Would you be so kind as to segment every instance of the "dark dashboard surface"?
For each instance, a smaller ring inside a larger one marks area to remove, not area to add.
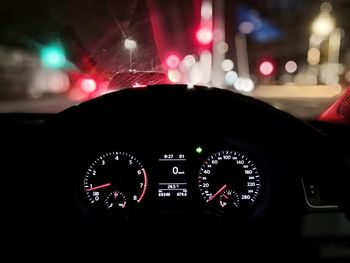
[[[23,197],[17,195],[10,200],[9,214],[23,220],[18,232],[32,234],[33,226],[41,231],[44,225],[52,226],[42,231],[46,237],[69,232],[73,237],[84,237],[87,229],[96,239],[116,234],[132,241],[139,232],[146,236],[157,235],[162,240],[190,241],[216,236],[221,238],[234,232],[236,239],[229,244],[242,244],[244,240],[253,245],[255,240],[261,247],[266,234],[278,237],[299,238],[303,217],[310,213],[337,213],[340,209],[346,209],[343,175],[349,165],[349,127],[314,122],[306,123],[254,99],[222,90],[197,87],[189,90],[186,86],[155,86],[144,89],[127,90],[111,94],[69,109],[57,115],[2,115],[0,121],[7,139],[2,142],[1,154],[10,174],[6,177],[10,186],[16,184],[17,192],[27,194],[20,213],[14,204],[23,202]]]

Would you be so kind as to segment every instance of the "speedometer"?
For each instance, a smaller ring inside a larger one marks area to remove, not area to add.
[[[243,209],[252,205],[257,199],[260,193],[261,185],[260,175],[257,167],[253,161],[245,155],[236,151],[229,150],[225,151],[221,151],[213,154],[206,159],[202,165],[199,172],[198,181],[199,189],[202,196],[206,203],[213,204],[222,208],[222,209],[235,208]]]

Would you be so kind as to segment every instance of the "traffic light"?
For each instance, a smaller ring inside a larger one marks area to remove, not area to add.
[[[41,63],[42,63],[44,67],[49,68],[53,68],[55,69],[64,67],[66,64],[66,58],[64,50],[61,44],[59,43],[53,43],[49,45],[42,48],[40,54]]]

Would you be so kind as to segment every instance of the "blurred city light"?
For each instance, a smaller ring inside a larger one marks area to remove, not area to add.
[[[174,54],[169,55],[166,59],[166,64],[168,68],[173,69],[177,68],[179,66],[180,62],[180,60],[178,56]]]
[[[184,57],[184,60],[188,63],[190,63],[188,64],[192,67],[196,62],[196,58],[192,55],[188,55]]]
[[[134,50],[137,46],[137,45],[136,41],[126,38],[128,39],[125,39],[124,43],[124,47],[129,50]]]
[[[319,48],[324,39],[322,39],[324,38],[317,35],[313,34],[312,34],[310,38],[310,47],[312,47]]]
[[[238,75],[237,72],[233,71],[230,71],[226,73],[225,76],[225,83],[228,85],[233,85],[236,81],[238,79]]]
[[[57,70],[59,71],[56,71],[52,72],[52,74],[48,76],[48,91],[55,93],[63,93],[67,91],[69,89],[70,83],[68,75],[65,72]]]
[[[313,47],[308,50],[307,58],[307,62],[311,65],[315,65],[319,64],[320,60],[320,58],[321,54],[319,49]]]
[[[77,88],[73,88],[73,89],[69,91],[68,95],[71,99],[76,101],[80,101],[86,98],[87,96],[86,92],[85,92],[82,90]]]
[[[339,74],[341,69],[340,68],[338,64],[334,63],[325,63],[320,66],[320,81],[325,84],[328,85],[333,85],[338,83],[339,81]]]
[[[289,61],[285,64],[285,68],[288,73],[292,73],[291,74],[296,72],[298,67],[296,62],[294,61]]]
[[[236,12],[239,23],[239,32],[243,34],[250,34],[253,39],[258,42],[263,43],[278,39],[282,36],[281,30],[275,25],[260,16],[259,12],[248,7],[243,5],[239,5]]]
[[[246,21],[239,24],[239,31],[244,34],[251,34],[255,29],[255,27],[253,23],[249,21]]]
[[[222,41],[223,42],[218,43],[216,49],[217,47],[217,51],[221,54],[223,54],[227,53],[228,49],[228,44],[226,42]]]
[[[51,93],[52,94],[57,94],[66,92],[70,86],[70,81],[68,76],[65,72],[60,70],[46,69],[42,68],[35,73],[33,81],[32,86],[29,90],[29,94],[32,98],[37,99],[41,98],[45,94]]]
[[[247,78],[238,78],[234,84],[235,89],[239,91],[246,92],[252,92],[254,89],[254,84],[252,80]]]
[[[201,84],[202,82],[202,75],[201,64],[198,62],[194,64],[190,71],[189,77],[190,81],[190,83],[197,84]]]
[[[269,61],[265,61],[260,64],[259,69],[260,73],[265,76],[268,76],[272,74],[274,70],[274,65]]]
[[[129,49],[129,71],[131,71],[133,67],[133,51],[137,48],[137,44],[136,41],[127,38],[127,40],[126,38],[124,42],[124,46],[128,51]]]
[[[227,71],[231,71],[234,67],[234,65],[233,61],[229,59],[226,59],[222,62],[221,67],[223,70],[229,72]]]
[[[332,7],[331,3],[327,2],[325,2],[321,4],[320,8],[321,12],[328,13],[330,13],[332,11]]]
[[[191,68],[191,64],[186,60],[182,60],[179,65],[179,68],[181,72],[188,72]]]
[[[246,36],[243,34],[236,34],[235,38],[236,54],[237,62],[238,74],[242,77],[250,78],[250,73],[249,62],[247,44]]]
[[[213,34],[213,40],[218,41],[222,41],[224,38],[225,34],[223,30],[219,29],[215,28],[217,29],[214,29]]]
[[[203,85],[207,85],[210,81],[211,80],[212,68],[212,54],[210,51],[206,50],[200,54],[200,65],[202,74],[202,78],[201,82]]]
[[[201,17],[204,19],[208,20],[212,18],[213,9],[212,4],[212,2],[207,0],[203,1],[203,3],[201,7]]]
[[[87,93],[91,93],[96,91],[97,87],[97,84],[95,80],[90,78],[84,78],[79,81],[79,84],[82,90],[83,91]]]
[[[329,13],[323,12],[316,18],[316,19],[312,24],[312,30],[315,35],[322,37],[326,37],[334,30],[335,26],[335,22],[333,18],[331,17]]]
[[[213,39],[213,33],[211,29],[206,27],[203,27],[199,29],[196,34],[196,37],[199,43],[203,45],[209,45]]]
[[[339,61],[340,50],[341,40],[341,30],[337,28],[331,33],[329,38],[328,57],[328,62],[331,63],[338,63]]]
[[[179,83],[181,81],[182,77],[182,75],[180,71],[175,69],[172,69],[168,70],[168,77],[169,81],[171,81],[173,83]]]
[[[61,44],[59,43],[55,43],[50,45],[49,46],[43,47],[40,53],[40,58],[42,63],[44,67],[56,69],[54,68],[60,68],[64,67],[66,63],[66,59],[64,50]]]
[[[206,64],[210,66],[211,64],[212,57],[212,53],[210,51],[207,50],[203,51],[200,55],[200,61],[202,64]]]

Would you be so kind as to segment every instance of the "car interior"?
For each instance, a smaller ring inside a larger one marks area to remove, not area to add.
[[[264,260],[320,262],[350,262],[350,57],[347,16],[350,6],[343,1],[264,1],[260,0],[234,1],[223,0],[161,1],[157,0],[103,1],[93,0],[29,1],[0,2],[0,146],[2,189],[2,256],[12,260],[51,260],[176,261],[260,261]]]
[[[143,249],[155,247],[163,252],[181,250],[194,255],[200,251],[207,256],[229,250],[238,258],[281,256],[332,259],[344,256],[345,261],[348,249],[349,223],[344,214],[349,213],[348,183],[349,155],[349,126],[315,122],[307,123],[256,99],[215,88],[199,87],[190,88],[186,85],[156,85],[144,88],[128,89],[108,94],[53,115],[5,115],[1,121],[6,139],[3,143],[2,157],[5,168],[6,192],[10,227],[15,217],[19,225],[10,233],[17,242],[28,242],[60,251],[79,242],[85,249],[98,251],[116,246]]]

